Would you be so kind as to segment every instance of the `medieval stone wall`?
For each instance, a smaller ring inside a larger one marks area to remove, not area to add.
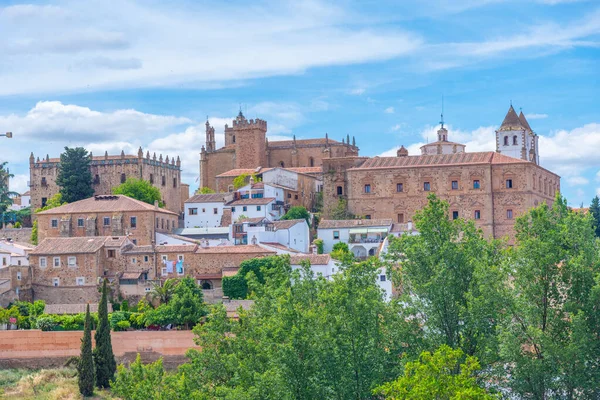
[[[236,161],[236,157],[235,148],[224,150],[222,149],[216,152],[210,153],[202,153],[200,164],[200,187],[208,187],[214,190],[221,191],[227,191],[227,189],[223,190],[219,190],[217,186],[217,180],[216,176],[233,169],[235,169]]]

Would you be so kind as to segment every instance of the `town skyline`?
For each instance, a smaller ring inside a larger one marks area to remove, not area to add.
[[[195,188],[206,117],[215,128],[217,146],[223,145],[223,126],[232,121],[241,107],[247,117],[267,120],[269,140],[303,139],[327,135],[336,140],[355,135],[361,156],[393,155],[401,144],[416,156],[419,146],[435,140],[444,96],[444,117],[451,141],[465,143],[467,152],[495,150],[495,134],[511,102],[517,111],[522,108],[534,131],[540,135],[540,165],[562,176],[561,190],[572,205],[587,204],[600,188],[600,162],[595,154],[600,142],[600,118],[593,98],[598,89],[597,39],[600,32],[600,10],[591,2],[532,1],[528,2],[454,2],[452,7],[433,1],[427,3],[434,8],[407,7],[384,2],[369,9],[353,2],[333,6],[317,1],[271,7],[266,3],[240,8],[215,4],[187,5],[189,15],[182,15],[175,6],[167,10],[157,5],[142,7],[140,3],[126,2],[117,10],[141,23],[157,17],[156,32],[165,33],[170,26],[182,25],[168,36],[178,55],[164,65],[159,58],[170,50],[146,31],[134,32],[135,24],[123,27],[113,18],[104,26],[95,23],[89,10],[67,1],[32,5],[14,3],[0,8],[0,30],[6,38],[9,63],[0,67],[0,131],[13,131],[13,139],[2,139],[2,157],[15,175],[10,188],[24,193],[29,176],[28,155],[58,157],[64,146],[82,146],[96,154],[136,154],[139,146],[152,153],[182,157],[182,180]],[[66,36],[50,40],[43,34],[60,28],[61,21],[76,21]],[[217,23],[227,16],[231,26],[253,30],[249,38]],[[513,18],[507,31],[495,15],[509,13]],[[36,52],[43,61],[32,65],[26,55]],[[112,16],[116,12],[98,4],[100,14]],[[328,37],[327,45],[320,44],[319,37]],[[194,17],[205,26],[193,27]],[[186,68],[166,64],[184,63]]]

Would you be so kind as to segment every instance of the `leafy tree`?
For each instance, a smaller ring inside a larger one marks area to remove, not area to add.
[[[54,195],[47,201],[45,206],[37,209],[35,211],[36,213],[44,211],[51,209],[67,204],[67,202],[63,201],[61,193],[57,193]]]
[[[233,183],[232,181],[235,190],[236,190],[248,184],[251,176],[253,180],[256,183],[261,181],[261,179],[257,177],[257,175],[256,174],[252,174],[242,173],[242,174],[234,178]]]
[[[162,304],[155,309],[147,312],[145,317],[147,325],[158,325],[162,326],[172,324],[183,326],[188,329],[190,325],[196,325],[207,312],[203,300],[203,291],[191,277],[185,277],[176,284],[173,291],[172,297],[168,303]]]
[[[311,218],[310,214],[306,209],[305,207],[301,206],[294,206],[289,209],[283,217],[281,217],[281,220],[286,220],[305,219],[308,225],[310,226],[310,218]]]
[[[177,280],[173,279],[167,279],[162,285],[154,283],[150,295],[152,299],[158,299],[161,304],[168,304],[172,297],[174,293],[175,289],[177,285]]]
[[[142,179],[128,178],[125,182],[114,188],[113,187],[112,194],[124,195],[153,205],[158,200],[160,208],[165,206],[161,199],[162,197],[159,189],[151,184],[150,182]]]
[[[216,193],[215,190],[212,189],[208,187],[201,187],[196,190],[195,194],[212,194]]]
[[[454,350],[443,344],[433,354],[427,351],[421,353],[419,360],[407,363],[404,370],[404,374],[395,381],[382,385],[375,390],[375,394],[383,395],[386,399],[395,400],[463,399],[484,400],[491,400],[497,398],[488,393],[485,389],[479,386],[476,381],[476,373],[480,368],[479,363],[475,357],[467,356],[465,361],[461,363],[464,358],[464,353],[459,349]]]
[[[322,239],[315,239],[313,242],[317,249],[317,254],[323,254],[324,250],[324,243]]]
[[[94,363],[92,348],[91,333],[92,325],[89,304],[87,304],[83,337],[81,340],[81,351],[77,367],[79,391],[84,396],[93,396],[95,378]]]
[[[595,196],[593,199],[589,208],[589,211],[593,218],[594,225],[595,231],[595,235],[600,238],[600,200],[599,196]]]
[[[517,219],[515,226],[517,243],[507,263],[510,275],[507,286],[510,295],[506,304],[511,316],[501,325],[500,348],[504,367],[501,372],[506,377],[513,392],[525,398],[541,399],[554,398],[581,398],[598,399],[600,394],[600,342],[598,334],[600,330],[600,305],[599,244],[595,237],[591,216],[570,211],[564,199],[558,193],[552,207],[543,204]]]
[[[13,203],[12,197],[16,196],[19,194],[9,190],[9,181],[14,175],[9,172],[7,168],[7,162],[2,162],[4,163],[0,163],[0,211],[1,223],[0,228],[4,228],[4,214],[7,210]]]
[[[353,256],[353,255],[350,250],[348,245],[344,242],[336,242],[332,248],[332,252],[330,253],[331,257],[337,260],[344,260],[346,259],[351,260]]]
[[[502,283],[506,280],[500,267],[502,256],[499,244],[494,241],[488,242],[472,221],[450,220],[448,212],[448,203],[431,194],[428,198],[428,205],[415,214],[414,221],[420,235],[405,235],[391,240],[388,252],[389,271],[397,271],[396,264],[400,264],[401,275],[393,274],[397,286],[402,288],[401,300],[407,318],[417,318],[426,327],[424,339],[432,349],[444,344],[452,348],[462,348],[467,355],[474,355],[487,364],[497,357],[496,329],[504,303]]]
[[[84,148],[80,147],[73,148],[65,147],[65,151],[60,155],[60,164],[56,182],[60,189],[63,201],[70,203],[91,197],[95,193],[92,184],[92,178],[90,170],[90,160],[88,152]]]
[[[270,257],[258,258],[243,261],[236,275],[229,277],[224,277],[222,283],[224,295],[232,299],[243,299],[247,297],[248,293],[248,288],[247,275],[251,273],[254,275],[258,283],[262,284],[265,282],[264,277],[265,271],[274,268],[277,264],[281,262],[281,257],[271,256]]]
[[[100,388],[109,388],[110,382],[113,378],[116,370],[116,364],[113,352],[111,340],[110,325],[108,317],[108,297],[107,280],[103,279],[102,294],[98,309],[98,326],[95,335],[95,340],[96,346],[94,350],[94,359],[96,375],[96,386]]]
[[[330,214],[330,218],[334,220],[340,220],[355,219],[355,215],[348,211],[347,201],[343,198],[339,198],[337,205],[331,210]]]
[[[32,244],[37,246],[38,244],[38,223],[37,218],[33,223],[30,241],[31,241]]]

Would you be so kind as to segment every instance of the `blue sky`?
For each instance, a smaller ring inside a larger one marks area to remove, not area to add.
[[[207,115],[217,131],[217,142],[222,141],[223,125],[236,115],[240,105],[248,117],[267,119],[270,138],[328,136],[340,140],[347,135],[355,136],[362,155],[394,154],[397,147],[404,144],[415,155],[420,144],[434,138],[444,95],[445,120],[450,129],[450,140],[467,143],[467,151],[494,150],[494,134],[510,104],[521,108],[540,137],[541,165],[562,175],[562,190],[572,205],[587,204],[600,188],[600,107],[597,94],[600,90],[600,3],[596,1],[559,0],[349,1],[238,2],[178,1],[92,1],[0,2],[0,131],[14,131],[14,139],[0,141],[0,160],[7,160],[16,176],[11,186],[18,191],[26,190],[29,154],[57,156],[64,146],[82,145],[97,154],[135,151],[139,146],[165,155],[182,157],[184,180],[195,187],[199,150],[204,141],[204,125]]]

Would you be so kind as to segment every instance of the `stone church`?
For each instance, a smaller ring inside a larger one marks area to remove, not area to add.
[[[351,144],[349,136],[340,142],[328,138],[327,133],[324,138],[310,139],[296,139],[281,141],[270,141],[266,138],[267,128],[267,122],[261,119],[247,120],[241,110],[231,126],[225,124],[225,142],[223,147],[217,149],[214,128],[206,121],[206,145],[202,147],[200,155],[200,187],[208,187],[216,191],[216,176],[231,170],[242,169],[254,169],[280,167],[286,168],[309,167],[321,167],[324,158],[358,156],[359,150],[353,137]]]
[[[438,131],[438,140],[421,147],[421,155],[409,155],[407,150],[402,146],[395,157],[363,157],[353,156],[324,158],[323,166],[325,219],[341,199],[346,200],[348,209],[353,214],[366,218],[389,218],[401,225],[412,221],[413,215],[427,204],[427,197],[431,192],[450,203],[450,218],[462,218],[474,220],[477,226],[489,237],[514,239],[514,219],[541,202],[552,203],[556,192],[560,190],[560,177],[539,165],[538,136],[531,128],[523,113],[518,116],[511,105],[502,123],[496,133],[496,152],[465,152],[465,145],[449,141],[447,129],[442,126]]]

